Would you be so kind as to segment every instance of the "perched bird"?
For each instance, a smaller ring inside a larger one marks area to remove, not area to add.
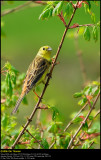
[[[29,66],[28,70],[27,71],[23,86],[21,94],[16,104],[14,109],[11,114],[17,113],[15,112],[17,111],[19,106],[25,95],[27,95],[29,91],[33,88],[35,91],[35,87],[41,83],[43,82],[44,83],[47,73],[48,75],[50,64],[51,66],[51,56],[50,58],[52,48],[48,46],[44,46],[40,48],[36,56],[32,62]]]

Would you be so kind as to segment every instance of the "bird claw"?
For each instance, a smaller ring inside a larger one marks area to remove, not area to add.
[[[40,98],[40,97],[33,89],[33,91],[38,98]]]

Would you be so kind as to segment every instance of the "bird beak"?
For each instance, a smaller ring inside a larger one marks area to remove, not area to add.
[[[46,49],[49,51],[50,51],[53,49],[51,48]]]

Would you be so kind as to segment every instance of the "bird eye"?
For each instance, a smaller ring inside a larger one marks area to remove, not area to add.
[[[45,50],[45,48],[42,49]]]

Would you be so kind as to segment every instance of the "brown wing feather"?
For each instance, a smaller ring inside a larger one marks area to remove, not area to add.
[[[23,87],[22,92],[22,94],[20,95],[26,94],[31,90],[34,85],[35,87],[35,85],[40,79],[46,70],[47,69],[49,68],[50,62],[43,58],[38,56],[38,58],[36,55],[36,57],[32,63],[31,63],[29,67],[25,78]]]

